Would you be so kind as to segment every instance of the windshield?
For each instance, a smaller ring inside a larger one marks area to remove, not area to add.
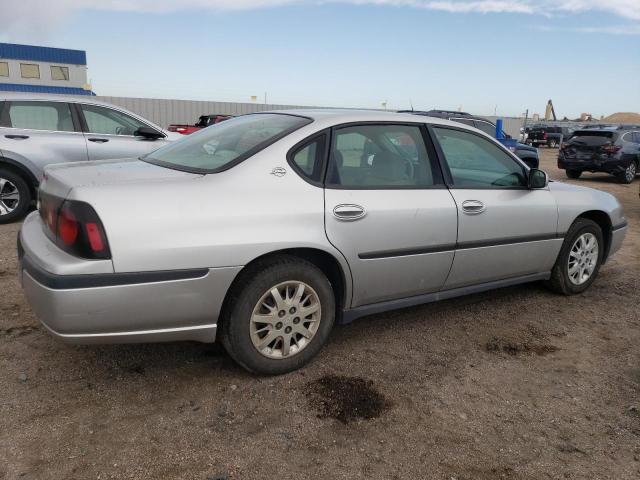
[[[145,161],[170,168],[198,173],[213,173],[230,168],[295,130],[311,122],[309,118],[285,114],[252,114],[234,118],[207,128],[178,141],[167,145],[142,158]]]

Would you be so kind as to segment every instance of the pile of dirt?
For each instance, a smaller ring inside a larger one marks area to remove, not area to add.
[[[636,123],[640,124],[640,113],[626,112],[617,112],[602,119],[602,121],[606,122],[615,123]]]
[[[486,350],[492,352],[498,352],[506,353],[513,356],[521,354],[534,354],[542,356],[551,353],[555,352],[559,349],[555,346],[546,344],[539,344],[515,341],[493,337],[486,343]]]
[[[308,397],[313,407],[317,409],[319,418],[334,418],[345,424],[357,419],[370,419],[378,417],[391,406],[382,394],[375,389],[371,380],[367,380],[357,377],[351,377],[328,375],[320,378],[308,384]]]

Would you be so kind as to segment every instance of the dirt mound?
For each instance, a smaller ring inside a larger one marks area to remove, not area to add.
[[[350,377],[329,375],[320,378],[308,384],[310,401],[313,406],[318,409],[320,418],[334,418],[346,424],[356,419],[369,419],[379,417],[390,405],[383,395],[374,388],[372,380],[367,380],[357,377]]]
[[[555,352],[559,349],[555,346],[546,344],[537,344],[510,340],[493,337],[487,342],[486,347],[487,351],[494,352],[502,352],[513,356],[521,354],[531,354],[531,353],[542,356],[551,353]]]
[[[626,112],[618,112],[604,118],[603,120],[604,122],[619,123],[640,123],[640,113]]]

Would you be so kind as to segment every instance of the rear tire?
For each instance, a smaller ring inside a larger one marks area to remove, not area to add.
[[[6,224],[23,218],[27,212],[31,203],[31,192],[27,183],[22,177],[11,170],[0,168],[0,224]]]
[[[565,172],[567,177],[573,179],[577,179],[581,177],[582,171],[578,170],[572,170],[566,169]]]
[[[565,295],[574,295],[586,291],[596,278],[600,268],[605,248],[602,231],[598,224],[591,220],[579,217],[573,224],[568,231],[550,277],[546,284],[554,292]],[[595,247],[597,251],[593,254],[593,248],[588,247],[589,240],[596,242]],[[583,243],[586,241],[587,248],[581,248],[581,238]]]
[[[234,288],[222,318],[220,335],[223,345],[230,356],[240,365],[251,372],[269,375],[279,375],[298,369],[310,361],[320,350],[327,340],[334,323],[335,315],[335,299],[331,285],[322,271],[310,262],[288,255],[279,255],[258,263],[242,272]],[[278,291],[279,299],[273,294],[274,290]],[[301,296],[297,295],[302,286]]]
[[[551,148],[556,148],[558,143],[557,140],[553,139],[548,142],[548,147]]]
[[[638,171],[638,160],[632,160],[629,164],[625,171],[616,176],[621,183],[628,184],[632,183],[634,180]]]

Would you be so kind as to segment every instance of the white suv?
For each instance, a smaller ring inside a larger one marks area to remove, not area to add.
[[[23,218],[34,198],[46,164],[142,156],[160,147],[167,142],[181,138],[179,134],[166,131],[145,119],[126,110],[88,97],[67,97],[59,95],[31,95],[15,93],[3,93],[0,97],[0,224]]]

